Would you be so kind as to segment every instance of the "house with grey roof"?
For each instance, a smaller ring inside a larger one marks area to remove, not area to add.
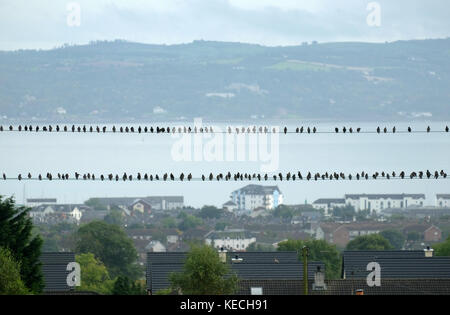
[[[436,197],[436,207],[443,208],[450,208],[450,194],[437,194]]]
[[[264,207],[265,209],[270,210],[274,209],[283,203],[283,195],[278,186],[266,186],[250,184],[240,189],[233,191],[230,196],[233,203],[237,204],[237,210],[253,210],[260,207]]]
[[[426,198],[424,194],[345,194],[345,203],[354,207],[356,211],[370,210],[368,211],[379,213],[383,210],[389,208],[398,208],[419,207],[423,207]]]
[[[342,207],[346,206],[346,203],[344,198],[322,198],[317,200],[312,204],[312,205],[314,209],[323,210],[325,216],[329,216],[331,215],[330,210],[331,210],[337,207]]]
[[[231,272],[235,273],[240,280],[247,280],[251,281],[264,280],[303,280],[303,264],[299,262],[297,252],[277,252],[222,252],[223,261],[230,266]],[[147,288],[150,294],[154,294],[160,290],[170,288],[169,275],[174,272],[181,272],[187,257],[187,252],[166,252],[164,253],[147,253],[147,268],[146,272]],[[308,279],[312,281],[318,266],[324,271],[325,265],[320,262],[308,262]]]
[[[209,245],[218,249],[223,248],[227,250],[239,251],[243,251],[247,249],[251,244],[256,242],[256,237],[250,232],[245,230],[239,229],[231,229],[233,230],[216,231],[212,231],[208,233],[205,237],[205,244]]]
[[[40,259],[41,265],[41,269],[43,274],[44,282],[44,293],[67,292],[72,291],[76,288],[73,286],[69,286],[70,281],[66,281],[73,271],[68,264],[75,262],[75,253],[71,252],[42,252]],[[81,278],[82,276],[82,270],[81,272]]]
[[[342,276],[343,279],[366,279],[369,274],[373,271],[368,269],[368,264],[374,262],[380,265],[380,272],[381,279],[450,279],[450,257],[434,257],[432,249],[424,249],[426,250],[404,251],[343,251]]]
[[[136,201],[140,200],[150,206],[152,210],[171,210],[180,209],[184,207],[184,196],[150,196],[146,197],[122,197],[100,198],[93,198],[91,199],[104,206],[109,210],[113,207],[116,207],[129,210],[129,207],[133,205]]]

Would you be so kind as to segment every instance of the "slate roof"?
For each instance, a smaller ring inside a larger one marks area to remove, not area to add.
[[[450,199],[450,194],[437,194],[436,197],[438,199]]]
[[[55,198],[32,198],[30,199],[26,199],[27,203],[56,203],[57,201],[57,199]]]
[[[345,199],[333,198],[322,198],[317,200],[312,204],[327,204],[327,205],[332,203],[339,204],[345,204]]]
[[[250,195],[262,195],[273,194],[274,191],[278,191],[281,195],[281,192],[278,186],[266,186],[250,184],[240,189],[235,191],[236,192],[241,191],[239,192],[244,193]]]
[[[106,206],[110,205],[123,206],[128,206],[132,204],[138,200],[142,200],[146,202],[151,205],[163,203],[161,202],[164,200],[167,202],[184,203],[184,196],[149,196],[147,197],[121,197],[99,198],[91,198]]]
[[[243,259],[240,263],[231,263],[231,270],[237,274],[240,279],[249,279],[253,280],[270,279],[294,279],[301,280],[303,277],[303,264],[298,261],[298,254],[295,252],[227,252],[227,258],[229,262],[232,257],[238,256]],[[183,268],[184,262],[187,256],[187,252],[166,252],[164,253],[147,253],[147,271],[146,275],[147,281],[147,289],[153,292],[163,289],[168,288],[170,284],[168,279],[171,272],[181,272]],[[308,265],[308,278],[313,279],[315,270],[319,264],[324,271],[325,265],[319,262],[310,262]]]
[[[376,262],[380,264],[381,270],[381,277],[387,279],[444,279],[450,279],[450,257],[425,257],[424,251],[344,251],[343,257],[342,276],[348,279],[364,278],[365,279],[370,272],[366,270],[367,264],[371,262]]]
[[[346,194],[344,199],[358,199],[362,197],[367,197],[367,198],[372,200],[383,199],[392,199],[401,200],[404,198],[421,199],[425,199],[425,195],[423,194]]]
[[[45,252],[41,254],[40,260],[42,264],[42,271],[44,278],[45,285],[44,292],[65,292],[73,290],[73,288],[67,285],[67,277],[71,271],[66,270],[68,264],[75,261],[75,254],[71,252]]]
[[[450,279],[381,279],[381,287],[369,287],[364,279],[358,279],[356,280],[325,280],[327,289],[322,291],[316,291],[312,289],[313,280],[308,282],[308,293],[311,295],[355,295],[356,290],[361,289],[364,291],[364,295],[450,295]],[[251,287],[258,287],[263,288],[263,295],[303,295],[303,280],[243,280],[239,282],[239,290],[237,294],[242,295],[250,295]]]

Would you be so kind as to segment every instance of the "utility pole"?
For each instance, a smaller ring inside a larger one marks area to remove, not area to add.
[[[304,291],[304,295],[308,295],[308,254],[309,248],[306,246],[305,245],[302,249],[303,261],[303,275]]]

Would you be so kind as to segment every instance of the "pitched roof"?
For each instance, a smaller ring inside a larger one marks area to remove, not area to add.
[[[163,200],[167,202],[171,202],[184,203],[184,197],[182,196],[150,196],[146,197],[121,197],[99,198],[91,198],[106,206],[110,205],[123,206],[128,206],[137,200],[143,200],[151,205],[163,203]]]
[[[231,263],[231,270],[237,274],[240,279],[302,279],[303,275],[303,265],[298,260],[298,254],[295,252],[227,252],[228,260],[236,256],[243,259],[238,263]],[[155,292],[161,289],[168,288],[170,284],[168,279],[170,273],[182,271],[185,260],[187,256],[187,252],[167,252],[165,253],[147,253],[147,288]],[[319,262],[309,262],[308,277],[313,279],[316,268],[319,264],[324,270],[324,264]]]
[[[308,293],[311,295],[355,295],[357,289],[362,289],[365,295],[450,295],[450,279],[385,279],[381,278],[381,287],[369,287],[365,279],[343,280],[325,280],[326,286],[326,290],[315,291],[312,287],[313,281],[308,281]],[[259,287],[263,289],[263,295],[303,295],[303,280],[243,280],[239,282],[239,290],[237,294],[242,295],[251,295],[251,287]]]
[[[376,262],[380,264],[382,278],[393,279],[398,279],[402,278],[415,279],[450,278],[450,257],[425,257],[424,251],[344,251],[343,258],[342,273],[343,277],[350,278],[366,278],[369,273],[366,269],[369,262]]]
[[[438,199],[450,199],[450,194],[437,194],[436,197]]]
[[[372,200],[383,199],[390,199],[401,200],[404,198],[421,199],[425,199],[425,195],[423,194],[346,194],[344,199],[359,199],[363,197],[365,197]]]
[[[281,195],[281,192],[278,186],[266,186],[250,184],[238,190],[237,190],[233,192],[237,192],[239,191],[246,194],[253,195],[262,195],[273,194],[274,191],[278,191]]]
[[[75,262],[75,254],[71,252],[45,252],[41,254],[40,260],[42,264],[42,271],[45,283],[44,292],[55,292],[68,291],[73,290],[73,287],[69,287],[67,284],[67,277],[71,271],[67,271],[67,265],[72,262]]]
[[[312,204],[327,204],[327,205],[332,203],[345,204],[345,199],[341,198],[322,198],[317,200]]]

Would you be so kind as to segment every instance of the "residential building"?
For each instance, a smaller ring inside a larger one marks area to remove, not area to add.
[[[436,197],[436,207],[445,208],[450,208],[450,194],[437,194]]]
[[[76,288],[73,286],[69,286],[68,280],[69,275],[74,269],[68,268],[70,263],[75,262],[75,254],[72,252],[43,252],[40,257],[40,261],[42,264],[41,268],[44,280],[44,293],[57,293],[73,291]],[[81,272],[81,278],[82,276],[82,270]]]
[[[79,224],[84,212],[88,211],[92,211],[92,209],[82,204],[44,204],[39,206],[32,208],[29,214],[35,223],[52,223],[51,221],[58,223],[57,221],[70,221]]]
[[[231,271],[237,274],[240,280],[256,281],[273,279],[276,280],[303,280],[303,265],[298,259],[298,254],[295,252],[277,252],[219,252],[225,263],[229,264]],[[187,256],[187,252],[167,252],[163,253],[147,253],[147,270],[146,274],[147,284],[147,289],[151,295],[156,293],[160,290],[170,288],[169,274],[182,271]],[[324,264],[320,262],[308,262],[308,278],[311,282],[314,278],[314,273],[319,265],[322,270],[326,270]]]
[[[344,251],[342,269],[342,275],[343,279],[366,279],[371,270],[367,271],[367,265],[372,262],[378,263],[381,268],[381,277],[385,279],[450,279],[450,257],[433,257],[431,248],[426,250],[408,251]]]
[[[212,231],[205,236],[205,243],[214,247],[218,249],[222,248],[226,250],[241,251],[245,251],[249,245],[256,242],[256,238],[248,231],[236,229],[234,230],[216,231]]]
[[[26,206],[31,208],[45,204],[49,205],[53,205],[57,203],[57,199],[55,198],[29,198],[31,199],[26,199]]]
[[[139,212],[143,214],[151,214],[151,212],[152,206],[146,201],[142,199],[137,199],[128,207],[130,211],[135,211]]]
[[[237,208],[237,204],[236,204],[232,201],[231,200],[223,204],[223,209],[230,212],[234,212]]]
[[[420,240],[422,241],[429,242],[437,242],[441,241],[442,237],[442,232],[438,227],[434,225],[424,224],[412,224],[414,225],[409,225],[404,228],[403,231],[406,237],[409,233],[416,233],[420,236]]]
[[[255,185],[251,184],[246,186],[231,193],[231,201],[237,205],[237,210],[253,210],[260,207],[270,210],[274,209],[283,203],[283,196],[281,192],[277,186],[267,186]]]
[[[184,196],[151,196],[147,197],[122,197],[100,198],[91,198],[100,204],[104,206],[109,210],[113,207],[117,207],[129,210],[129,207],[133,205],[137,201],[146,202],[150,206],[152,210],[171,210],[180,209],[184,207]],[[147,205],[141,205],[145,207]]]
[[[331,215],[330,210],[334,209],[336,207],[342,207],[346,206],[346,202],[345,199],[337,198],[330,199],[328,198],[323,198],[315,201],[312,205],[314,209],[323,210],[324,210],[324,214],[325,216],[329,216]]]
[[[378,213],[385,209],[394,208],[423,207],[425,200],[425,194],[345,194],[345,203],[354,207],[357,212],[367,210]]]

